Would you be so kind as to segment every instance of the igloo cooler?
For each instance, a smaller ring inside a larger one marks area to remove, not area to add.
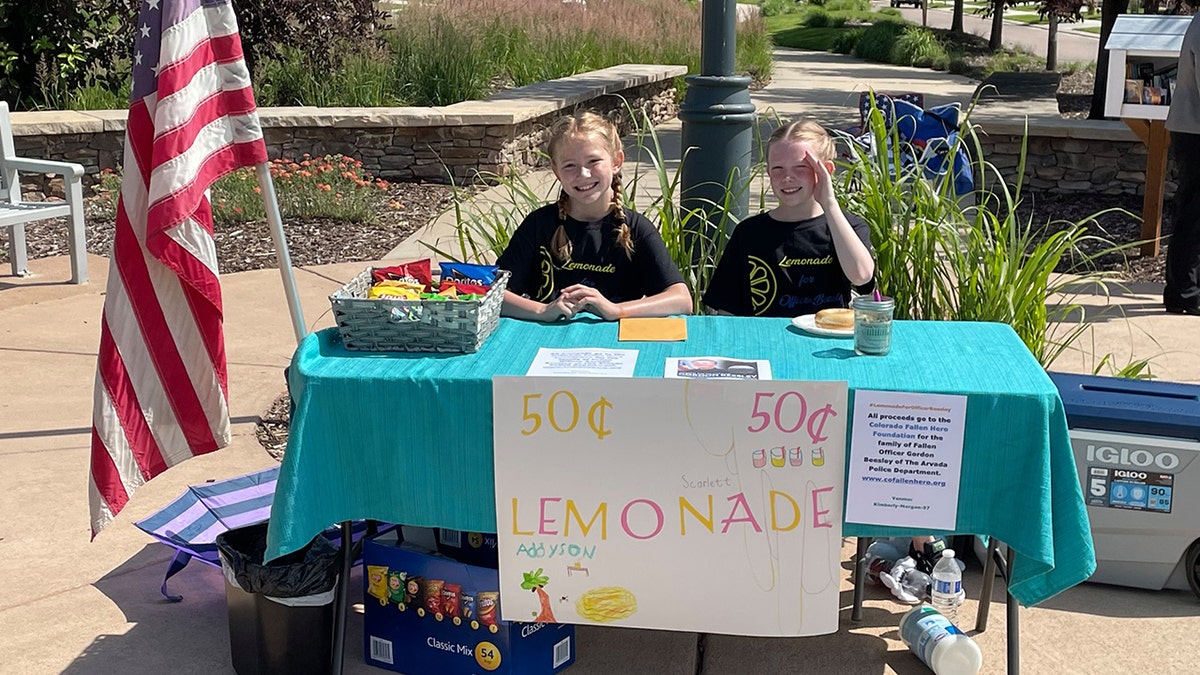
[[[1098,568],[1089,581],[1148,589],[1191,589],[1200,597],[1200,562],[1200,436],[1200,386],[1187,384],[1049,372],[1064,402],[1071,442],[1089,516]]]

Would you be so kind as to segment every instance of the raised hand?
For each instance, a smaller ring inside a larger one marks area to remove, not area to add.
[[[813,196],[818,205],[827,211],[831,205],[837,201],[834,190],[832,177],[826,163],[817,158],[811,148],[807,148],[803,161],[813,172],[814,177]]]

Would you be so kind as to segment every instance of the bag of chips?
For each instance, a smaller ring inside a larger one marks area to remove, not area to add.
[[[484,295],[489,291],[489,286],[485,286],[450,280],[442,280],[438,292],[442,294],[452,291],[457,295],[466,294]]]
[[[403,281],[385,281],[374,284],[368,291],[368,299],[388,298],[413,300],[420,299],[424,289],[419,284]]]
[[[373,281],[377,283],[384,281],[403,281],[419,285],[422,291],[429,291],[433,285],[430,259],[424,259],[393,266],[374,268],[372,272]]]
[[[450,262],[442,262],[440,266],[442,283],[449,281],[488,288],[494,282],[498,270],[497,266],[482,265]]]

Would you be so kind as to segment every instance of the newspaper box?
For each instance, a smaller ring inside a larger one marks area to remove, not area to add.
[[[1150,589],[1191,589],[1200,597],[1200,460],[1200,386],[1185,384],[1059,373],[1049,373],[1063,398],[1071,442],[1091,525],[1098,568],[1089,581]]]

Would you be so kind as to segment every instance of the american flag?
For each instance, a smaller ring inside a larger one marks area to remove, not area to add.
[[[227,446],[230,434],[222,304],[207,188],[220,177],[237,168],[266,162],[266,151],[230,0],[146,0],[140,5],[133,61],[133,86],[125,140],[123,174],[101,331],[94,397],[89,490],[93,538],[123,508],[137,487],[179,462]]]

